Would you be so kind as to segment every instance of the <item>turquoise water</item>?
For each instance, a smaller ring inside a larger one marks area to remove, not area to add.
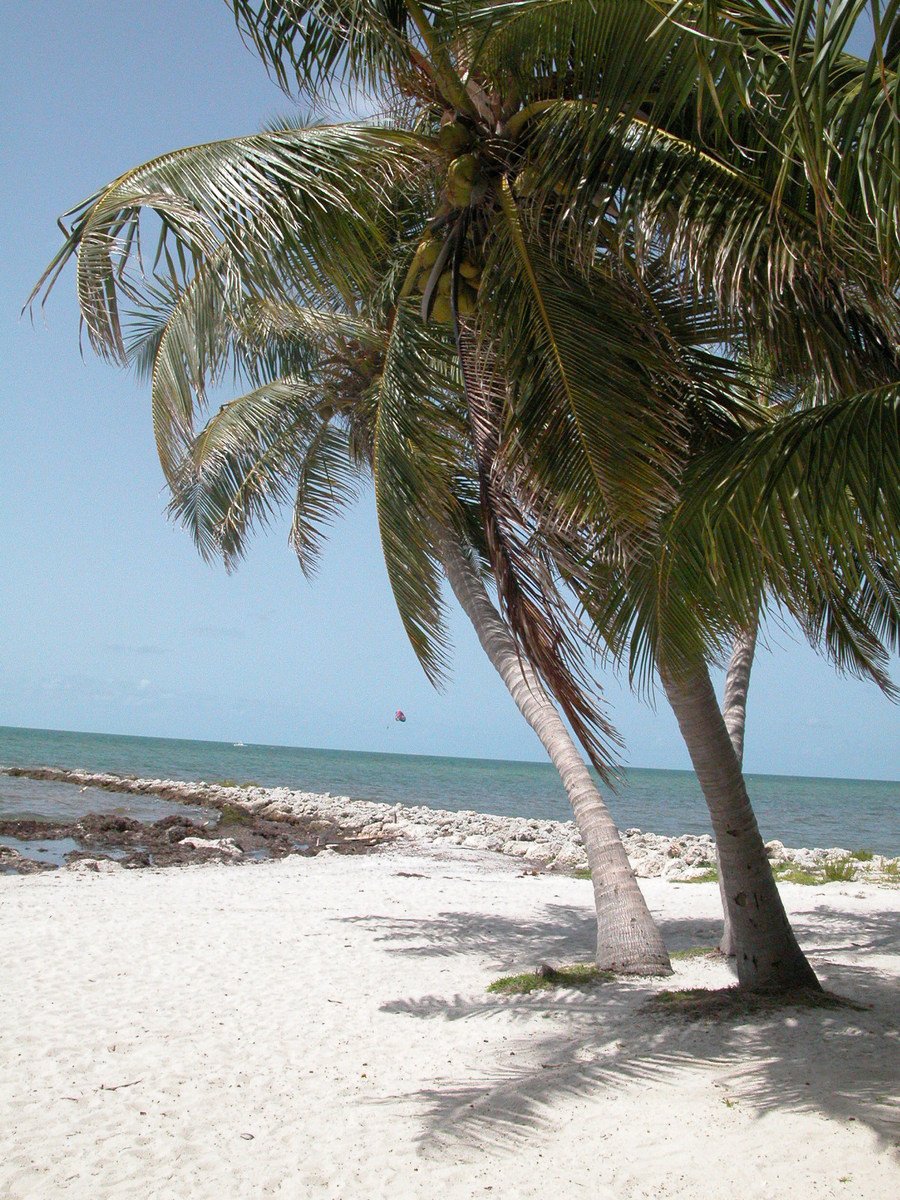
[[[571,815],[558,776],[549,764],[509,761],[400,755],[122,736],[0,727],[0,766],[51,765],[148,777],[280,785],[359,798],[448,809],[567,820]],[[750,775],[747,784],[765,839],[777,838],[789,846],[867,848],[885,854],[900,855],[900,784],[894,782]],[[634,827],[668,835],[711,832],[705,806],[693,772],[630,769],[619,791],[606,797],[620,828]],[[37,805],[70,804],[76,788],[64,785],[0,777],[0,815],[22,814]]]

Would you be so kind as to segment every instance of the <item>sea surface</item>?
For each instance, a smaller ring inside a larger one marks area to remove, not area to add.
[[[548,763],[403,755],[124,736],[0,727],[0,766],[56,766],[144,777],[282,786],[355,798],[504,815],[566,820],[572,817],[559,778]],[[747,776],[748,787],[765,840],[776,838],[791,847],[865,849],[900,856],[900,782],[760,775]],[[629,769],[616,793],[605,792],[618,826],[671,835],[711,832],[706,809],[694,774],[688,771]],[[79,789],[74,785],[0,776],[0,817],[28,816],[66,820],[90,811],[120,811],[138,819],[157,820],[157,805],[138,813],[149,799]]]

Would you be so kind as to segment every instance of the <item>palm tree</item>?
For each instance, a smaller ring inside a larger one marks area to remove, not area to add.
[[[615,824],[592,777],[535,669],[520,653],[507,626],[491,602],[478,565],[480,542],[476,508],[466,503],[471,465],[450,346],[395,310],[388,310],[386,329],[348,313],[294,303],[257,301],[233,288],[233,264],[224,252],[201,284],[174,295],[161,292],[155,305],[133,315],[129,356],[152,382],[152,406],[161,462],[173,492],[172,507],[206,557],[220,555],[230,567],[242,556],[251,531],[284,502],[293,502],[292,544],[306,573],[313,572],[323,530],[355,493],[361,478],[377,473],[393,480],[375,490],[383,511],[386,491],[394,512],[401,492],[406,538],[413,533],[408,517],[426,487],[428,547],[473,626],[484,651],[559,772],[581,834],[592,873],[598,926],[596,960],[604,968],[627,974],[660,974],[671,970],[666,950],[634,877]],[[250,391],[221,407],[198,433],[193,429],[208,387],[230,366],[253,386]],[[386,450],[399,400],[403,407],[404,460]],[[397,537],[390,511],[382,516],[382,530]],[[442,518],[435,518],[435,494],[441,489]],[[427,478],[415,469],[415,462],[426,463]]]
[[[136,247],[139,209],[151,206],[163,220],[162,239],[202,265],[225,243],[243,280],[274,296],[289,284],[350,299],[371,292],[370,263],[398,182],[434,189],[434,215],[400,296],[419,281],[425,320],[450,315],[462,372],[490,558],[513,634],[567,709],[590,728],[581,691],[560,676],[552,594],[529,552],[547,528],[574,527],[611,551],[631,590],[667,599],[641,620],[662,621],[664,636],[645,638],[687,740],[717,830],[742,983],[781,988],[812,977],[787,925],[705,663],[726,637],[755,617],[760,578],[803,611],[841,613],[834,588],[852,577],[885,620],[883,567],[896,543],[896,522],[857,487],[851,502],[829,483],[832,522],[803,520],[786,535],[781,490],[766,511],[766,551],[749,570],[730,552],[731,518],[679,539],[667,525],[691,482],[711,469],[706,445],[692,477],[697,430],[724,422],[758,471],[779,440],[753,417],[742,425],[743,385],[715,344],[775,357],[788,376],[808,370],[818,399],[860,394],[842,410],[860,452],[846,467],[857,475],[868,450],[859,432],[894,386],[896,302],[880,271],[877,238],[868,236],[844,169],[812,182],[776,140],[786,128],[777,100],[783,20],[750,37],[748,12],[761,29],[768,9],[703,7],[720,24],[700,54],[690,21],[666,21],[645,1],[429,5],[346,0],[327,6],[233,4],[275,73],[309,87],[346,82],[403,101],[405,127],[287,131],[182,151],[129,174],[79,208],[57,266],[78,249],[80,297],[90,336],[102,352],[122,355],[117,293],[140,288],[124,271]],[[418,654],[432,668],[439,658],[440,627],[429,544],[420,533],[388,547],[392,584]],[[873,656],[843,616],[817,632],[859,666]],[[872,94],[871,67],[839,54],[828,59],[850,95]],[[676,580],[688,597],[712,560],[715,586],[701,604],[705,624],[668,596]],[[801,30],[787,83],[822,55]],[[747,40],[774,47],[774,67],[758,74]],[[594,551],[566,570],[596,597],[589,560]],[[723,484],[736,511],[747,491],[735,470]],[[776,547],[817,551],[779,568]],[[863,517],[867,544],[836,517]],[[186,265],[173,257],[165,266],[183,284]],[[476,303],[465,272],[482,276]],[[728,459],[715,437],[709,454]],[[725,545],[715,561],[700,552]]]

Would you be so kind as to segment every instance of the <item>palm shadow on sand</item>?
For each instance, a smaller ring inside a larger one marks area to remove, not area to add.
[[[840,1122],[860,1121],[887,1144],[900,1135],[894,1093],[900,1065],[896,1038],[900,1004],[895,981],[875,967],[840,962],[845,954],[890,952],[898,943],[893,914],[859,914],[824,909],[794,918],[798,933],[827,988],[866,1008],[783,1009],[727,1020],[687,1020],[681,1015],[646,1011],[649,996],[672,982],[610,981],[588,991],[561,990],[507,998],[487,994],[401,998],[382,1006],[382,1011],[420,1019],[455,1020],[491,1015],[512,1023],[527,1019],[530,1033],[516,1046],[516,1056],[475,1077],[441,1079],[418,1094],[426,1114],[421,1139],[423,1149],[458,1140],[511,1148],[553,1119],[554,1101],[566,1097],[585,1097],[684,1072],[714,1070],[717,1082],[758,1115],[779,1111],[816,1112]],[[528,923],[478,913],[448,912],[424,921],[376,917],[358,919],[397,956],[477,954],[486,960],[485,985],[498,973],[531,969],[543,960],[558,963],[590,959],[593,947],[594,921],[581,907],[548,905]],[[712,943],[717,927],[707,919],[660,920],[661,928],[670,949]],[[534,1018],[546,1014],[555,1017],[554,1028],[534,1034]],[[826,1044],[834,1053],[809,1052]]]

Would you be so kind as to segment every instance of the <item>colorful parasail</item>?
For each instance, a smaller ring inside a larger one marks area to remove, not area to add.
[[[407,718],[403,711],[399,708],[394,715],[394,720],[401,723],[405,723]]]

